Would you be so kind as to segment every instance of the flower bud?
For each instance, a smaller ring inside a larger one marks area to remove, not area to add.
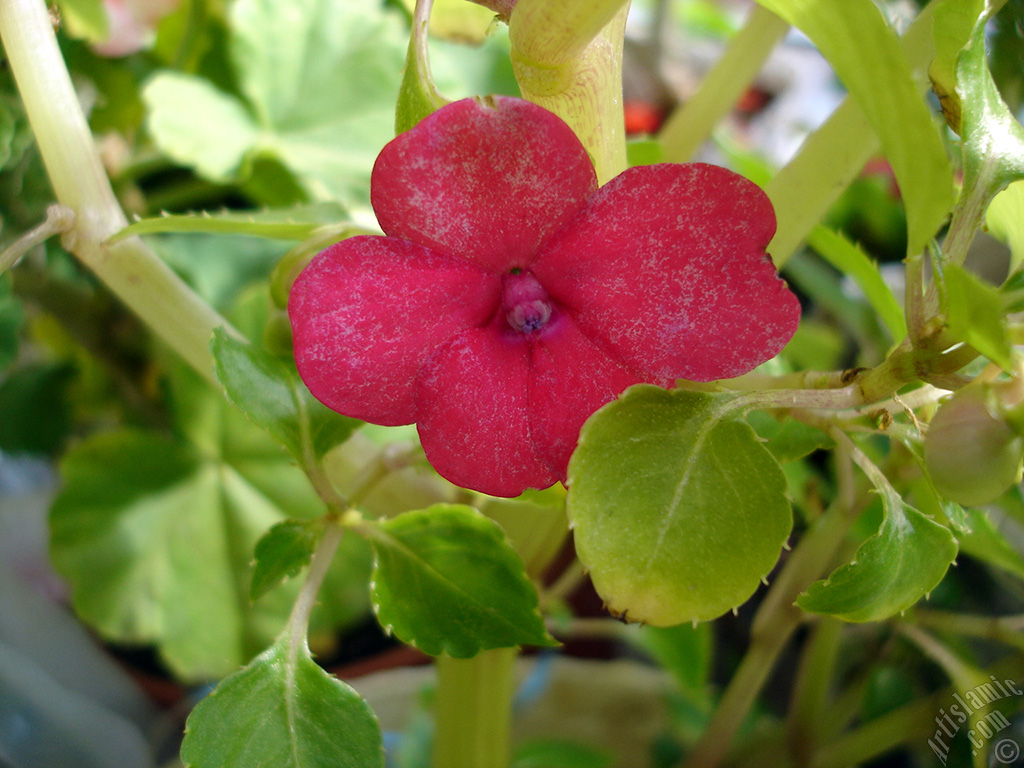
[[[1024,446],[1024,439],[999,416],[1000,407],[994,389],[988,385],[971,385],[959,391],[940,406],[930,425],[925,442],[925,463],[936,489],[951,500],[967,506],[984,504],[995,500],[1020,479]]]

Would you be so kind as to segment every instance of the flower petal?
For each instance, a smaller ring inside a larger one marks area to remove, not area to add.
[[[428,460],[440,474],[455,484],[495,496],[517,496],[528,487],[545,489],[558,479],[535,452],[529,424],[527,394],[530,364],[529,344],[524,341],[507,341],[491,326],[463,332],[425,365],[418,386],[417,428]]]
[[[765,249],[775,230],[775,216],[768,198],[756,185],[725,169],[703,164],[674,165],[664,164],[629,169],[596,192],[581,213],[547,243],[531,269],[553,298],[565,305],[574,315],[582,331],[591,338],[603,340],[614,354],[631,366],[656,376],[704,381],[740,375],[775,355],[795,332],[800,312],[799,302],[780,279]]]
[[[642,382],[668,385],[670,381],[647,378],[623,365],[584,336],[570,317],[563,313],[558,326],[540,337],[533,348],[529,400],[532,434],[539,454],[548,462],[559,479],[564,481],[569,458],[576,446],[583,423],[594,411],[617,397],[629,386]]]
[[[482,325],[493,315],[500,300],[500,280],[472,264],[402,240],[380,237],[355,237],[343,241],[318,254],[295,281],[289,299],[288,312],[293,327],[295,356],[301,377],[319,401],[342,414],[384,425],[406,424],[415,420],[414,382],[425,361],[440,346],[467,328]]]
[[[467,99],[445,106],[388,144],[377,159],[372,176],[370,197],[383,232],[472,260],[497,272],[528,266],[541,243],[578,210],[597,185],[592,163],[572,130],[554,114],[525,100],[496,96],[484,100]]]

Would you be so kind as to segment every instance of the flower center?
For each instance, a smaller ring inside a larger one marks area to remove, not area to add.
[[[504,276],[502,290],[502,306],[508,325],[517,332],[527,334],[536,332],[543,328],[551,318],[552,306],[546,291],[531,273],[516,268]]]

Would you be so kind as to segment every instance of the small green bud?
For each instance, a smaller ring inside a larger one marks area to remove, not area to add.
[[[975,506],[993,501],[1021,479],[1022,461],[1024,457],[1024,440],[1000,415],[1001,408],[993,386],[973,384],[961,389],[940,406],[930,425],[924,446],[925,464],[936,489],[951,500],[966,506]]]

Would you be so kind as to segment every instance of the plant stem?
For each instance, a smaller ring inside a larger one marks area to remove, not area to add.
[[[510,21],[513,67],[523,97],[551,111],[563,119],[575,132],[592,158],[599,184],[604,184],[626,168],[624,121],[622,105],[622,51],[628,2],[603,0],[590,10],[586,2],[551,3],[546,0],[519,0]],[[573,6],[577,15],[585,10],[587,18],[608,19],[591,40],[563,23],[556,9],[562,5]],[[578,50],[578,55],[566,56],[571,50]],[[536,42],[531,40],[531,34],[539,35]]]
[[[433,768],[503,768],[509,764],[511,708],[514,686],[513,668],[518,649],[509,648],[485,651],[470,659],[456,659],[444,656],[437,658],[438,682]]]
[[[91,269],[144,322],[203,376],[214,382],[212,359],[208,346],[213,329],[227,322],[185,285],[140,239],[133,238],[109,247],[103,241],[128,224],[111,187],[58,46],[46,5],[40,0],[3,0],[0,4],[0,36],[58,201],[75,213],[74,225],[64,238],[64,245]]]
[[[289,619],[287,630],[289,634],[289,661],[293,664],[300,649],[305,649],[310,618],[318,594],[334,556],[345,532],[345,528],[333,521],[327,527],[311,559],[305,581],[293,606]]]
[[[690,161],[716,125],[732,108],[759,71],[767,57],[789,29],[789,25],[763,6],[754,6],[743,27],[732,40],[725,52],[701,83],[700,89],[669,117],[658,136],[664,150],[666,162],[684,163]]]
[[[845,510],[836,505],[823,514],[797,545],[761,605],[754,619],[750,646],[724,693],[712,718],[686,764],[686,768],[714,768],[722,763],[733,739],[767,679],[779,655],[804,615],[793,603],[796,598],[825,568],[842,542],[850,522]]]

